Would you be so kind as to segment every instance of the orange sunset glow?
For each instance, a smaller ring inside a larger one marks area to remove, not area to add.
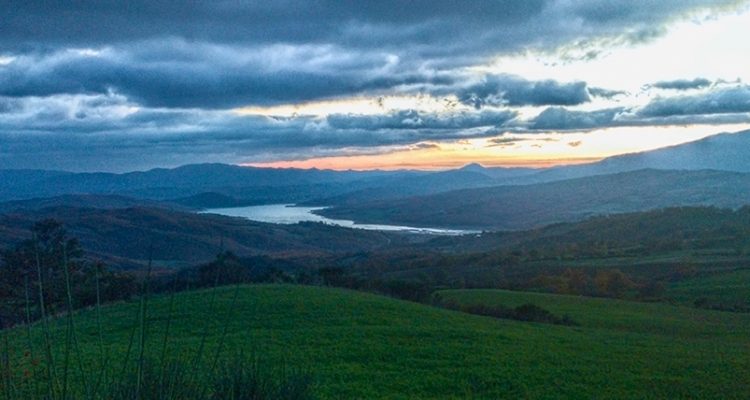
[[[543,168],[552,166],[588,163],[617,155],[652,150],[700,139],[716,133],[714,126],[706,125],[688,126],[612,128],[583,133],[537,134],[511,134],[490,138],[469,139],[447,142],[424,142],[417,145],[382,150],[373,154],[357,154],[313,157],[305,159],[283,160],[264,162],[249,162],[241,165],[259,167],[346,170],[357,170],[380,169],[384,170],[407,169],[438,170],[456,168],[471,163],[477,163],[490,167],[520,167]],[[729,131],[742,129],[744,124],[724,126]]]

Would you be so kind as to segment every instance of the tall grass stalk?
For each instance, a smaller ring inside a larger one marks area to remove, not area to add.
[[[174,304],[176,288],[176,279],[172,286],[169,300],[168,311],[160,354],[159,367],[160,372],[159,377],[159,390],[160,396],[164,396],[164,377],[168,352],[169,337],[174,308]]]
[[[91,398],[91,394],[83,365],[83,361],[77,336],[75,326],[74,312],[72,290],[70,274],[70,264],[67,251],[67,244],[63,243],[63,249],[62,264],[64,275],[66,296],[67,318],[67,335],[65,351],[65,379],[63,383],[64,387],[62,399],[67,399],[68,377],[68,362],[72,350],[75,354],[81,382],[87,398]]]
[[[29,282],[29,275],[25,273],[24,280],[25,315],[26,319],[25,324],[25,328],[27,340],[27,347],[29,354],[29,360],[32,367],[35,360],[35,354],[31,329],[31,304]],[[32,391],[31,385],[33,385],[33,392],[35,396],[38,396],[38,380],[33,378],[33,383],[29,382],[29,390]]]
[[[38,289],[43,336],[45,355],[45,362],[47,378],[47,394],[49,399],[54,399],[57,385],[57,381],[56,374],[54,370],[54,362],[51,349],[51,341],[49,324],[45,308],[44,291],[44,286],[38,238],[35,234],[33,238],[35,258],[35,263],[39,287]]]
[[[203,353],[205,346],[206,339],[208,335],[211,325],[206,320],[206,324],[204,327],[194,361],[193,360],[194,373],[202,359]],[[209,303],[209,315],[213,316],[214,311],[217,289],[219,278],[220,267],[223,266],[223,256],[222,254],[221,262],[216,269],[213,285],[211,292],[211,297]]]
[[[231,303],[229,309],[225,315],[223,323],[222,331],[211,368],[211,372],[214,372],[221,356],[231,320],[232,316],[233,316],[239,293],[240,285],[237,281]]]
[[[13,385],[12,373],[10,365],[10,348],[7,331],[3,330],[3,350],[0,362],[0,375],[2,378],[2,385],[5,398],[12,400],[14,391],[12,387]],[[2,320],[0,320],[0,329],[2,329]]]
[[[241,282],[236,282],[231,299],[220,322],[211,319],[218,311],[220,302],[218,284],[225,268],[223,254],[217,265],[207,309],[209,318],[203,320],[204,325],[195,355],[173,349],[170,336],[175,315],[177,284],[175,279],[169,298],[164,334],[160,348],[146,349],[150,330],[150,292],[153,258],[150,253],[146,274],[140,285],[140,297],[121,372],[117,374],[119,365],[114,366],[104,340],[103,317],[100,270],[95,271],[96,306],[95,310],[96,326],[98,337],[89,343],[94,351],[98,345],[99,359],[92,367],[98,366],[100,370],[87,375],[83,360],[82,345],[77,334],[76,323],[82,324],[75,314],[71,267],[67,247],[63,249],[62,262],[67,316],[53,319],[59,323],[53,333],[44,290],[45,283],[50,287],[51,283],[43,271],[41,244],[35,239],[35,256],[36,272],[39,283],[39,304],[46,373],[46,394],[40,385],[44,378],[30,373],[27,377],[35,381],[32,388],[28,382],[19,381],[11,366],[15,356],[11,354],[9,331],[0,332],[3,348],[0,366],[0,397],[10,400],[43,399],[48,400],[66,400],[74,398],[97,400],[137,399],[182,400],[215,399],[275,399],[310,398],[311,388],[309,377],[301,374],[289,374],[285,368],[280,369],[259,365],[259,359],[247,359],[241,356],[228,361],[223,355],[241,290]],[[32,313],[32,284],[27,276],[25,282],[26,318],[26,334],[31,360],[34,360],[34,331],[31,327]],[[208,359],[209,336],[212,331],[220,333],[212,359]],[[53,339],[61,344],[55,346],[59,360],[55,365],[53,355]],[[75,379],[75,360],[81,380]],[[90,378],[96,372],[97,378]],[[151,356],[159,356],[155,361]]]
[[[93,388],[94,395],[98,394],[100,385],[102,381],[106,381],[106,375],[109,367],[108,362],[108,352],[105,350],[103,338],[103,332],[101,320],[101,299],[100,276],[100,270],[101,264],[97,263],[94,267],[95,279],[95,290],[96,302],[95,306],[99,353],[100,357],[99,364],[99,372]]]
[[[135,340],[136,333],[138,332],[141,325],[142,308],[144,307],[143,298],[144,287],[145,281],[141,285],[141,289],[139,305],[136,311],[136,315],[135,322],[131,330],[126,351],[124,356],[123,361],[119,375],[121,377],[125,377],[130,363],[130,358]],[[109,387],[113,387],[119,384],[117,380],[117,376],[113,375],[112,379],[109,383]],[[150,271],[151,259],[151,255],[149,255],[149,259],[148,266]],[[149,270],[146,274],[150,274]],[[138,366],[140,363],[136,362]]]
[[[146,275],[143,281],[141,291],[139,313],[139,350],[136,377],[136,398],[140,398],[140,390],[143,378],[144,359],[147,328],[148,319],[147,314],[147,307],[149,286],[149,282],[152,270],[153,254],[153,247],[151,246],[149,250],[149,257]]]
[[[127,373],[127,368],[130,362],[130,357],[135,339],[136,332],[138,327],[138,322],[140,319],[139,313],[140,309],[138,309],[138,314],[131,330],[127,347],[123,360],[123,363],[119,375],[123,376]],[[109,383],[110,386],[116,383],[117,377],[113,375],[112,379]]]
[[[73,326],[72,313],[72,297],[69,292],[69,278],[66,251],[63,247],[63,257],[62,265],[64,272],[66,291],[67,321],[66,340],[64,349],[63,378],[62,399],[67,399],[69,363],[71,347],[72,347]]]
[[[33,341],[31,333],[31,318],[30,301],[30,297],[29,280],[28,275],[24,275],[24,281],[25,319],[25,328],[27,338],[27,342],[29,354],[32,359],[34,358],[34,350]]]

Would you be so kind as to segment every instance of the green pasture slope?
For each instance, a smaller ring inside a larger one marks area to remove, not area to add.
[[[718,344],[745,346],[745,355],[750,357],[750,314],[713,311],[666,304],[629,301],[615,299],[491,289],[466,289],[464,290],[443,290],[436,294],[443,300],[462,305],[478,305],[516,307],[523,304],[535,304],[559,316],[567,315],[584,330],[612,331],[633,334],[649,335],[677,340],[706,339],[705,347],[714,347]]]
[[[582,325],[572,327],[527,323],[476,316],[347,290],[285,285],[241,286],[227,330],[226,353],[251,352],[313,372],[316,380],[315,393],[322,399],[386,398],[393,399],[480,398],[608,398],[670,398],[747,398],[750,388],[750,316],[656,305],[598,301],[576,303],[576,298],[557,297],[535,303],[556,313],[568,313]],[[170,352],[193,353],[207,331],[206,354],[214,353],[236,289],[229,287],[216,289],[216,301],[211,308],[211,290],[177,294],[170,331]],[[105,351],[122,359],[136,318],[139,302],[110,305],[102,310]],[[94,373],[100,352],[94,310],[77,314],[78,340],[85,358],[83,366]],[[168,313],[168,296],[149,299],[149,326],[146,353],[158,354]],[[441,296],[472,301],[506,301],[529,302],[502,291],[441,292]],[[11,331],[12,358],[17,362],[26,346],[25,330],[18,329]],[[55,321],[52,331],[57,342],[64,342],[65,320]],[[43,335],[38,323],[31,329],[37,348]]]
[[[691,304],[700,299],[704,299],[711,303],[717,303],[729,306],[736,305],[747,308],[750,307],[750,269],[743,269],[730,272],[697,277],[684,280],[675,283],[669,286],[666,293],[667,297],[679,302]]]

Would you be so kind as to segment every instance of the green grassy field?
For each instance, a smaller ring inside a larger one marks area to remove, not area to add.
[[[483,305],[513,307],[528,303],[537,305],[559,316],[566,315],[579,324],[581,329],[641,334],[682,340],[703,339],[716,342],[723,341],[739,345],[750,344],[750,338],[748,334],[750,326],[750,314],[722,312],[697,309],[692,307],[678,306],[661,303],[652,303],[628,301],[614,299],[490,289],[470,289],[468,290],[445,290],[437,293],[443,300],[465,305]],[[746,354],[750,357],[750,347]]]
[[[704,298],[711,303],[719,303],[727,305],[741,305],[746,307],[750,307],[750,270],[739,270],[730,272],[698,277],[677,282],[669,287],[667,291],[667,297],[676,301],[684,303],[691,304],[697,299]]]
[[[747,398],[750,388],[750,316],[659,305],[496,291],[445,291],[440,295],[464,301],[499,302],[509,305],[532,301],[556,314],[568,313],[582,326],[570,327],[492,319],[345,290],[298,286],[264,285],[241,287],[232,315],[227,316],[235,292],[233,288],[217,288],[215,307],[210,307],[211,290],[177,294],[170,332],[170,352],[194,353],[207,328],[206,354],[214,354],[225,320],[229,320],[225,353],[256,352],[261,356],[310,371],[315,376],[315,393],[323,399],[376,398],[415,399],[452,398],[722,398]],[[138,302],[111,305],[102,310],[104,349],[116,359],[122,360],[136,319]],[[94,310],[77,313],[78,341],[84,356],[83,367],[93,374],[97,369],[99,346]],[[149,325],[146,352],[158,356],[168,313],[168,297],[157,297],[149,300]],[[23,328],[10,331],[13,361],[25,360],[26,338]],[[65,341],[65,319],[55,320],[52,331],[57,344]],[[42,332],[38,323],[31,330],[38,353]],[[55,352],[60,360],[60,346]]]

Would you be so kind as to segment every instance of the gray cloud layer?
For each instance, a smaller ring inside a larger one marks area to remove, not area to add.
[[[624,111],[623,107],[586,112],[582,111],[572,111],[559,107],[551,107],[546,109],[531,121],[530,128],[536,130],[583,130],[609,126],[612,125],[616,116]]]
[[[723,114],[745,112],[750,112],[750,87],[742,85],[731,88],[712,91],[705,94],[656,99],[639,111],[639,116],[650,117],[666,117],[680,115]]]
[[[456,77],[450,70],[477,62],[486,56],[533,47],[550,48],[573,41],[580,43],[607,36],[636,41],[653,34],[666,21],[696,9],[726,6],[737,2],[730,0],[640,0],[597,1],[509,0],[455,2],[447,0],[348,2],[322,1],[302,4],[294,1],[206,2],[190,3],[158,0],[122,3],[114,1],[84,1],[73,4],[18,2],[0,9],[4,29],[0,39],[0,52],[18,57],[15,62],[0,69],[0,94],[8,96],[41,95],[68,93],[103,93],[110,87],[150,106],[224,108],[244,104],[269,104],[362,93],[407,85],[445,84]],[[587,100],[582,82],[573,87],[560,87],[556,82],[542,82],[531,88],[505,79],[505,83],[489,80],[472,92],[464,93],[467,101],[478,103],[497,101],[497,91],[490,87],[508,85],[506,103],[513,105],[543,104],[570,105]],[[95,57],[64,50],[74,48],[104,49]],[[562,90],[577,91],[578,98],[572,98]]]
[[[98,0],[69,3],[18,1],[0,8],[0,169],[21,167],[118,170],[204,161],[231,162],[335,154],[343,148],[372,148],[496,134],[499,130],[567,130],[631,124],[718,118],[742,118],[736,114],[749,112],[747,86],[712,90],[707,94],[661,98],[638,110],[615,108],[590,112],[573,111],[563,108],[591,102],[593,97],[613,99],[623,93],[604,88],[591,88],[584,82],[535,81],[512,75],[487,75],[478,80],[467,75],[464,69],[495,56],[531,48],[549,50],[573,43],[584,48],[600,39],[623,44],[647,40],[659,35],[666,23],[696,10],[729,7],[738,0],[595,0],[461,1],[440,0],[343,2],[330,0],[296,1],[195,2]],[[376,116],[332,115],[325,118],[275,118],[240,116],[225,110],[236,106],[294,103],[359,95],[373,96],[399,93],[454,97],[475,110],[436,114],[406,109]],[[653,87],[675,90],[708,88],[703,80],[660,82]],[[552,106],[532,121],[519,121],[517,106]]]
[[[378,90],[415,83],[426,84],[451,84],[451,78],[431,71],[420,72],[402,71],[394,69],[392,57],[383,54],[352,53],[330,46],[291,46],[281,45],[258,48],[233,47],[222,45],[189,43],[182,40],[166,40],[123,47],[109,48],[96,52],[85,50],[63,50],[52,53],[21,56],[6,66],[0,66],[0,94],[13,97],[67,94],[106,93],[113,90],[126,95],[147,106],[162,107],[185,107],[222,108],[253,104],[269,104],[303,101]]]
[[[521,48],[532,43],[560,44],[589,31],[595,36],[628,33],[633,37],[642,37],[658,29],[664,21],[693,10],[710,7],[714,8],[738,3],[731,0],[612,0],[608,1],[584,0],[574,2],[547,0],[469,0],[458,2],[450,0],[414,0],[406,2],[395,0],[357,2],[317,0],[302,3],[293,0],[191,2],[159,0],[137,0],[124,3],[113,0],[86,0],[73,3],[27,1],[10,4],[0,9],[0,19],[5,27],[0,43],[3,48],[23,50],[33,47],[84,47],[145,40],[157,37],[181,37],[191,41],[222,43],[263,44],[288,43],[292,44],[335,43],[353,48],[407,49],[422,54],[448,54],[457,48],[482,52],[495,52],[500,48]]]
[[[486,105],[493,106],[528,106],[551,105],[577,105],[590,101],[589,93],[585,82],[560,83],[553,80],[537,81],[528,81],[518,77],[499,75],[485,77],[482,82],[459,90],[457,94],[460,101],[479,109]]]
[[[528,128],[534,130],[584,130],[620,126],[675,125],[704,123],[733,123],[750,122],[750,85],[736,85],[693,95],[670,97],[658,97],[642,107],[630,108],[620,107],[591,111],[574,111],[559,107],[549,107],[529,122]]]

